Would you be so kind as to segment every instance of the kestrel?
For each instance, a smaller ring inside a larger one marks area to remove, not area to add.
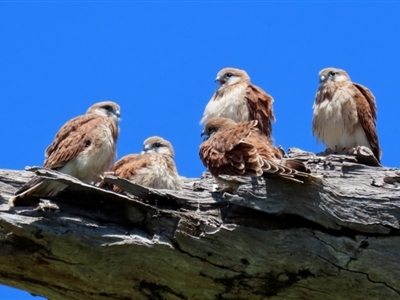
[[[224,175],[254,177],[269,175],[277,175],[284,178],[300,181],[296,178],[308,177],[309,169],[301,162],[293,159],[281,160],[276,159],[274,154],[273,147],[269,142],[268,138],[259,133],[257,126],[258,120],[237,123],[230,119],[218,117],[210,119],[206,123],[202,134],[208,138],[201,144],[199,154],[203,163],[217,180],[219,175]]]
[[[326,68],[319,72],[320,81],[313,108],[312,132],[327,148],[327,152],[334,152],[340,154],[346,153],[358,146],[365,146],[371,149],[378,161],[380,161],[381,153],[376,127],[377,109],[375,98],[369,89],[359,84],[351,82],[349,75],[344,70],[333,68]]]
[[[45,152],[46,157],[44,163],[43,168],[52,169],[75,177],[87,183],[92,183],[98,180],[99,176],[111,167],[115,159],[116,153],[116,145],[119,133],[120,107],[115,102],[106,101],[94,104],[87,110],[86,114],[71,119],[62,126],[56,135],[53,141],[47,148]],[[59,192],[67,187],[67,185],[54,181],[49,180],[36,176],[22,187],[9,201],[9,206],[30,205],[29,197],[36,196],[54,196]]]
[[[271,137],[272,131],[272,123],[275,119],[273,112],[273,98],[258,86],[253,85],[250,81],[249,75],[243,70],[232,68],[224,68],[218,72],[216,79],[220,84],[207,105],[200,123],[204,124],[212,118],[219,117],[229,118],[236,122],[241,122],[257,120],[257,128],[259,128],[261,133],[268,137]]]
[[[114,165],[109,173],[147,187],[158,189],[182,190],[182,182],[177,170],[174,160],[174,151],[171,143],[160,137],[154,136],[144,140],[144,151],[140,154],[130,154],[123,157],[118,161]],[[124,191],[115,185],[114,184],[113,189],[116,192],[121,193]],[[107,187],[107,184],[102,183],[100,186]]]

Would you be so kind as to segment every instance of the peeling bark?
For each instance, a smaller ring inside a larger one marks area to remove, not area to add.
[[[0,283],[19,288],[50,299],[321,299],[400,299],[400,223],[400,170],[393,168],[357,164],[353,157],[333,155],[323,157],[293,149],[289,156],[303,160],[318,178],[308,180],[303,184],[272,177],[245,179],[235,194],[212,192],[214,181],[207,172],[201,179],[184,179],[185,187],[183,191],[153,190],[110,176],[106,180],[124,188],[130,195],[121,195],[92,186],[60,173],[39,168],[33,169],[35,173],[49,179],[67,183],[70,188],[51,200],[52,206],[8,208],[8,200],[12,193],[32,176],[33,172],[0,170]]]

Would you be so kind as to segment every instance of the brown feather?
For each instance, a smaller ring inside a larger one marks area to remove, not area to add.
[[[354,85],[358,90],[360,92],[355,94],[354,98],[357,104],[357,113],[359,121],[364,130],[371,147],[372,152],[373,152],[375,157],[380,161],[381,155],[381,151],[377,134],[376,126],[377,112],[377,108],[375,98],[372,93],[369,89],[359,84],[354,83]]]
[[[69,161],[84,149],[90,146],[96,133],[89,129],[94,128],[104,120],[97,115],[93,114],[88,115],[83,115],[75,118],[67,122],[59,131],[56,135],[52,144],[48,146],[45,152],[47,156],[43,166],[44,168],[57,169],[65,165],[65,163]]]
[[[147,168],[151,162],[148,158],[146,154],[130,154],[125,156],[118,160],[108,173],[111,173],[116,176],[121,178],[128,179],[128,180],[136,175],[138,169]],[[99,186],[99,187],[113,190],[118,193],[123,193],[123,190],[117,186],[106,184],[103,180]]]
[[[201,121],[202,125],[212,118],[217,117],[222,117],[231,119],[237,122],[242,122],[254,120],[259,121],[257,126],[260,130],[260,132],[268,137],[272,135],[272,123],[275,119],[273,112],[273,98],[262,89],[254,85],[250,82],[250,78],[247,73],[243,70],[232,68],[224,68],[218,72],[217,80],[221,83],[206,107]]]
[[[101,174],[110,168],[115,158],[116,150],[116,144],[119,132],[118,124],[120,112],[118,104],[108,101],[93,104],[88,110],[86,114],[72,119],[63,125],[56,135],[54,141],[45,151],[46,157],[43,167],[50,169],[55,169],[89,183],[96,181]],[[10,206],[23,205],[32,203],[23,199],[41,196],[53,196],[67,187],[67,185],[37,177],[35,177],[16,192],[14,197],[10,198],[9,202]],[[33,203],[37,203],[36,199]]]
[[[347,153],[357,146],[365,146],[371,149],[379,161],[381,154],[376,128],[376,115],[377,111],[375,99],[371,91],[362,85],[352,82],[349,76],[344,70],[333,68],[327,68],[320,71],[319,75],[321,79],[313,107],[313,119],[312,124],[313,134],[329,148],[333,150],[337,153]]]
[[[140,154],[130,154],[123,157],[112,167],[111,171],[115,176],[129,180],[141,185],[158,189],[165,189],[178,190],[182,189],[182,182],[178,174],[174,160],[174,151],[172,145],[167,141],[159,137],[150,137],[144,141],[145,150]],[[113,186],[102,182],[99,187],[111,189],[119,193],[125,192],[117,186]]]
[[[246,89],[246,93],[247,105],[249,113],[249,120],[258,120],[258,127],[260,130],[260,132],[269,137],[272,133],[272,122],[275,121],[275,117],[273,113],[273,98],[260,88],[250,83]]]
[[[281,162],[275,158],[274,147],[269,143],[269,139],[265,136],[259,133],[257,126],[257,121],[235,123],[232,119],[217,117],[209,120],[205,125],[203,133],[211,134],[211,136],[200,145],[199,155],[204,165],[206,166],[213,176],[217,177],[220,175],[243,176],[252,177],[271,174],[280,176],[289,179],[296,176],[307,177],[308,173],[302,172],[308,169],[299,161],[291,163],[288,161]],[[299,171],[294,169],[299,167]]]

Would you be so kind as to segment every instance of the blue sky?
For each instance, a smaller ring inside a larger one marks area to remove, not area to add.
[[[0,135],[2,142],[0,164],[1,169],[22,169],[26,166],[42,165],[45,149],[51,142],[58,129],[69,119],[84,113],[93,103],[109,99],[117,102],[121,107],[122,117],[120,138],[118,144],[118,159],[126,154],[141,151],[143,140],[152,135],[159,135],[170,141],[175,149],[178,171],[185,177],[199,177],[204,169],[198,157],[198,149],[201,142],[199,120],[216,87],[214,80],[218,71],[225,67],[234,67],[246,70],[254,83],[274,97],[274,109],[277,120],[274,124],[273,133],[276,143],[286,148],[297,147],[314,152],[324,151],[323,145],[317,143],[311,132],[312,106],[318,83],[318,72],[325,67],[335,67],[345,69],[353,80],[370,88],[377,99],[378,111],[378,133],[383,153],[382,164],[399,168],[400,137],[391,131],[400,129],[400,85],[398,73],[400,69],[400,24],[398,20],[400,4],[393,2],[202,2],[66,2],[0,2],[0,97],[4,113],[0,119]],[[29,293],[0,286],[1,299],[34,299]]]

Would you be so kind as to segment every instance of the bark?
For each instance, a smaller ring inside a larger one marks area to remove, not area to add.
[[[303,160],[318,177],[306,180],[303,184],[273,177],[246,179],[235,194],[213,192],[215,180],[207,173],[200,179],[184,179],[185,189],[179,192],[148,189],[111,176],[106,179],[123,187],[134,196],[120,195],[94,187],[54,171],[36,168],[35,173],[46,178],[67,183],[70,188],[51,200],[52,206],[8,208],[8,197],[32,176],[33,172],[0,170],[0,283],[19,288],[50,299],[308,299],[400,299],[400,171],[394,168],[368,166],[356,163],[354,158],[334,155],[323,157],[293,149],[289,155]]]

